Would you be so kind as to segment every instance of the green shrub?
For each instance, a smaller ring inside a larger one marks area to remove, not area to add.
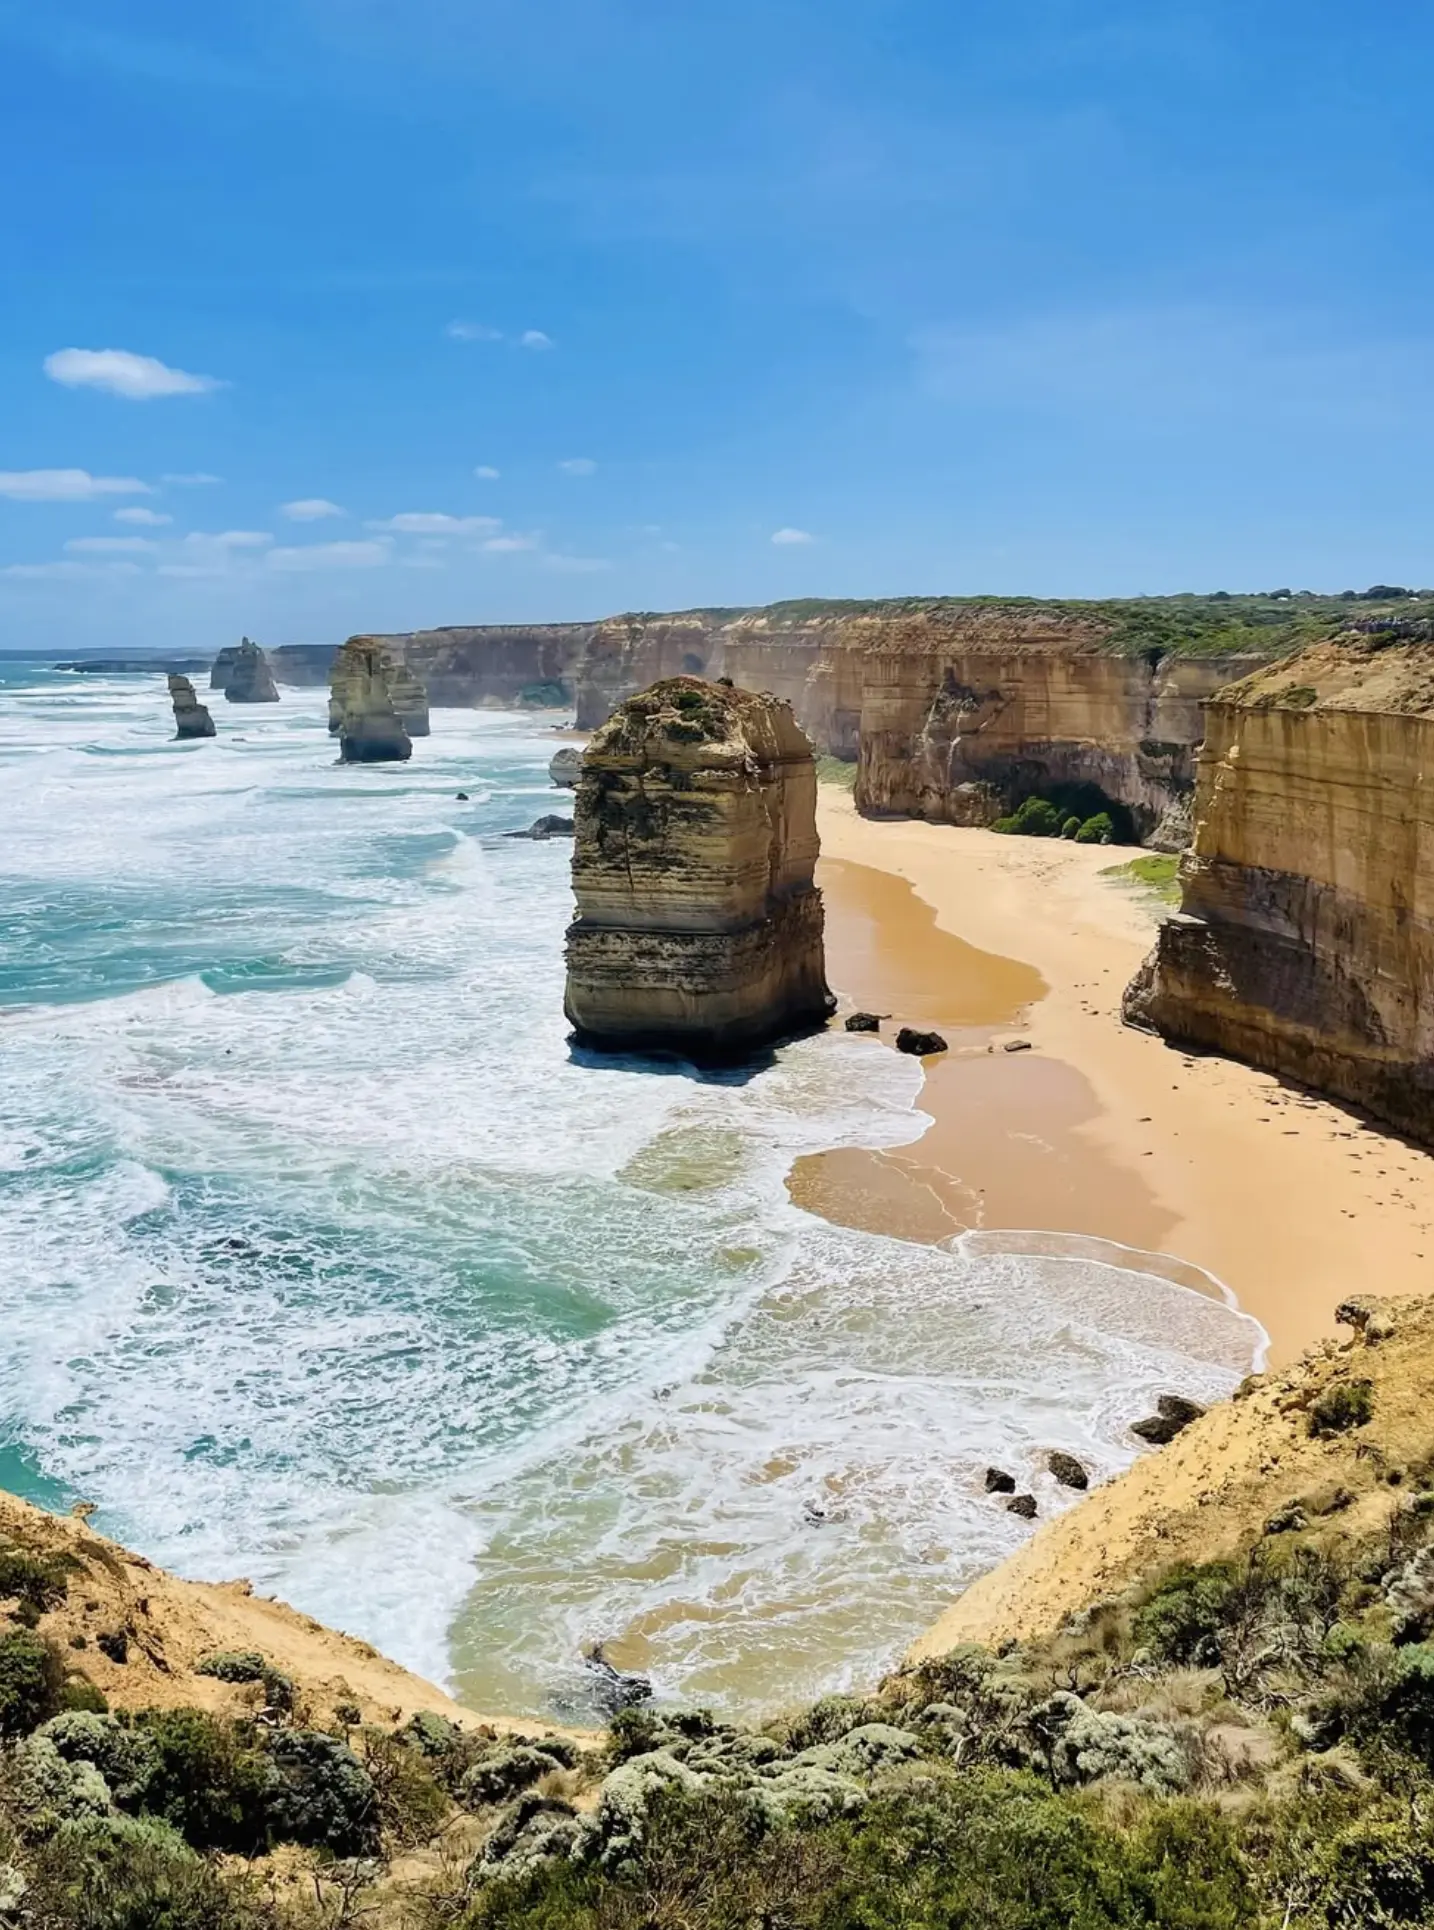
[[[1160,1660],[1180,1666],[1207,1664],[1219,1659],[1221,1630],[1241,1580],[1237,1567],[1227,1561],[1200,1565],[1180,1564],[1168,1572],[1133,1617],[1132,1634],[1138,1646],[1150,1648]]]
[[[1080,826],[1075,835],[1075,841],[1084,844],[1096,844],[1107,845],[1113,843],[1115,834],[1113,821],[1108,813],[1100,812],[1086,819]]]
[[[1010,817],[997,820],[992,829],[1008,831],[1016,835],[1047,837],[1059,836],[1062,828],[1063,816],[1057,806],[1038,796],[1030,796],[1025,799]]]
[[[365,1730],[359,1740],[363,1765],[373,1785],[377,1819],[385,1837],[407,1847],[430,1841],[442,1827],[452,1806],[449,1794],[440,1779],[446,1755],[425,1749],[423,1740],[437,1741],[435,1733],[417,1728],[418,1717],[399,1736],[377,1729]],[[443,1725],[454,1733],[450,1751],[457,1747],[460,1732],[451,1724]],[[427,1722],[442,1723],[442,1717],[428,1717]]]
[[[1345,1431],[1366,1424],[1372,1416],[1373,1388],[1369,1380],[1339,1381],[1328,1387],[1310,1407],[1309,1431],[1312,1435],[1323,1436]]]
[[[108,1711],[109,1705],[107,1697],[89,1678],[80,1673],[76,1673],[65,1680],[60,1697],[60,1706],[63,1711],[83,1712],[103,1714]]]
[[[1069,815],[1064,821],[1061,827],[1061,838],[1068,840],[1074,840],[1077,836],[1081,827],[1081,819],[1075,815]]]
[[[379,1823],[378,1797],[368,1772],[345,1743],[320,1731],[294,1729],[278,1732],[270,1742],[269,1755],[273,1773],[268,1785],[266,1809],[269,1831],[275,1838],[328,1849],[341,1856],[361,1855],[377,1848]]]
[[[66,1597],[69,1577],[80,1565],[74,1556],[61,1553],[35,1554],[12,1543],[0,1543],[0,1600],[17,1600],[24,1611],[36,1616],[59,1605]]]
[[[25,1735],[60,1709],[65,1684],[63,1663],[57,1646],[23,1627],[0,1637],[0,1736]]]
[[[240,1886],[229,1884],[162,1822],[117,1817],[65,1825],[39,1850],[25,1897],[26,1920],[41,1930],[241,1930],[257,1921]]]
[[[145,1712],[135,1724],[155,1745],[158,1758],[146,1796],[147,1807],[173,1824],[193,1847],[254,1854],[265,1846],[268,1836],[268,1801],[272,1778],[269,1764],[247,1727],[192,1709]]]
[[[270,1709],[282,1711],[291,1710],[294,1699],[294,1685],[291,1679],[275,1667],[258,1651],[221,1651],[202,1659],[196,1666],[196,1672],[232,1684],[263,1684]]]

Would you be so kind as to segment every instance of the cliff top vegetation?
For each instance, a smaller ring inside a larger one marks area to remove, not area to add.
[[[613,621],[645,624],[666,618],[694,620],[720,626],[742,623],[780,632],[865,619],[925,618],[937,624],[987,615],[1046,619],[1080,632],[1080,641],[1094,649],[1127,656],[1149,651],[1182,657],[1246,654],[1272,659],[1341,632],[1354,621],[1386,618],[1404,623],[1434,619],[1434,591],[1378,585],[1333,595],[1284,589],[1250,593],[1223,592],[1123,599],[1056,599],[1010,596],[920,596],[879,599],[792,599],[764,606],[703,608],[670,613],[633,612]]]

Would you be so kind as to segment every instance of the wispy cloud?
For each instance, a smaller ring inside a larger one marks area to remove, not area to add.
[[[483,480],[498,480],[501,473],[498,468],[488,465],[479,465],[474,468],[473,473],[476,478]]]
[[[0,472],[0,497],[23,501],[73,502],[87,501],[109,495],[151,493],[149,485],[133,477],[95,476],[82,469],[45,469],[19,472]]]
[[[583,457],[575,457],[559,461],[557,467],[561,473],[574,477],[586,477],[594,474],[598,466],[594,459]]]
[[[152,539],[136,536],[93,536],[68,539],[64,546],[67,552],[98,554],[135,554],[152,552],[158,549],[158,544]]]
[[[771,543],[778,546],[795,546],[812,544],[815,540],[813,534],[797,527],[785,526],[773,532],[770,538]]]
[[[266,547],[275,541],[271,532],[233,529],[220,532],[191,532],[183,539],[186,545],[194,547],[205,546],[222,549],[249,549]]]
[[[537,550],[540,546],[541,539],[539,534],[535,532],[526,533],[514,532],[490,538],[481,545],[482,550],[489,553],[512,553]]]
[[[281,506],[283,515],[291,521],[302,522],[312,522],[345,515],[345,511],[338,505],[327,499],[319,498],[291,500]]]
[[[456,536],[497,531],[501,526],[501,519],[487,516],[458,517],[440,512],[403,512],[388,518],[368,521],[364,527],[377,531],[430,536]]]
[[[392,561],[392,545],[380,540],[352,540],[302,546],[275,548],[265,558],[268,567],[289,572],[316,570],[370,568],[384,565]]]
[[[160,479],[163,484],[176,487],[197,487],[219,485],[224,480],[217,475],[206,472],[181,472],[179,473],[164,473]]]
[[[43,366],[48,378],[68,388],[93,387],[130,400],[149,400],[168,396],[202,394],[224,386],[218,379],[170,367],[158,359],[118,349],[92,350],[66,347],[46,357]]]
[[[520,346],[532,350],[550,350],[554,345],[552,338],[543,331],[536,329],[527,329],[519,336]]]
[[[129,506],[113,511],[113,519],[118,522],[145,527],[161,527],[171,524],[173,520],[172,516],[141,506]]]
[[[453,320],[446,326],[445,333],[451,339],[461,341],[498,341],[502,339],[502,331],[484,324],[461,320]]]

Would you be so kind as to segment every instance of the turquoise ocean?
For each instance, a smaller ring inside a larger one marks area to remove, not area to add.
[[[326,732],[323,692],[285,690],[280,705],[237,709],[216,698],[217,741],[176,745],[162,676],[88,677],[0,659],[0,1483],[49,1506],[97,1502],[96,1526],[188,1576],[248,1578],[498,1712],[580,1707],[582,1645],[607,1638],[666,1694],[748,1709],[868,1679],[1026,1529],[982,1492],[988,1462],[1013,1469],[1050,1511],[1066,1499],[1042,1471],[1049,1448],[1069,1448],[1102,1475],[1132,1458],[1126,1423],[1161,1391],[1220,1395],[1251,1367],[1264,1335],[1222,1299],[1071,1243],[1017,1236],[931,1248],[830,1226],[790,1204],[783,1177],[796,1156],[828,1146],[902,1144],[921,1132],[919,1066],[836,1031],[792,1045],[748,1079],[572,1057],[560,1006],[570,846],[504,838],[565,801],[547,783],[551,717],[442,710],[406,767],[341,768]]]

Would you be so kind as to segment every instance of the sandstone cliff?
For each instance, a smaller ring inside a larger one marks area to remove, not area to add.
[[[566,1011],[580,1042],[614,1050],[667,1049],[701,1061],[736,1057],[783,1034],[823,1021],[835,1007],[824,978],[822,902],[812,878],[818,850],[812,751],[785,702],[688,676],[665,680],[622,704],[587,747],[576,797],[573,877],[578,913],[568,933]]]
[[[1194,843],[1182,869],[1182,909],[1162,927],[1155,951],[1127,993],[1126,1016],[1176,1040],[1216,1048],[1357,1104],[1425,1143],[1434,1141],[1434,643],[1418,623],[1345,634],[1252,675],[1210,704],[1199,766]]]
[[[264,651],[245,636],[235,651],[227,669],[222,687],[226,701],[244,703],[278,702],[278,693]],[[223,652],[216,662],[214,674],[218,674]]]
[[[197,701],[192,681],[187,676],[171,673],[168,677],[168,689],[173,708],[176,740],[208,738],[216,735],[215,727],[208,709]]]
[[[395,669],[386,650],[376,637],[358,636],[350,638],[335,656],[331,673],[329,731],[339,736],[341,761],[349,762],[402,761],[411,757],[412,745],[409,731],[395,704],[392,687]],[[423,706],[423,734],[427,734],[427,707]]]

